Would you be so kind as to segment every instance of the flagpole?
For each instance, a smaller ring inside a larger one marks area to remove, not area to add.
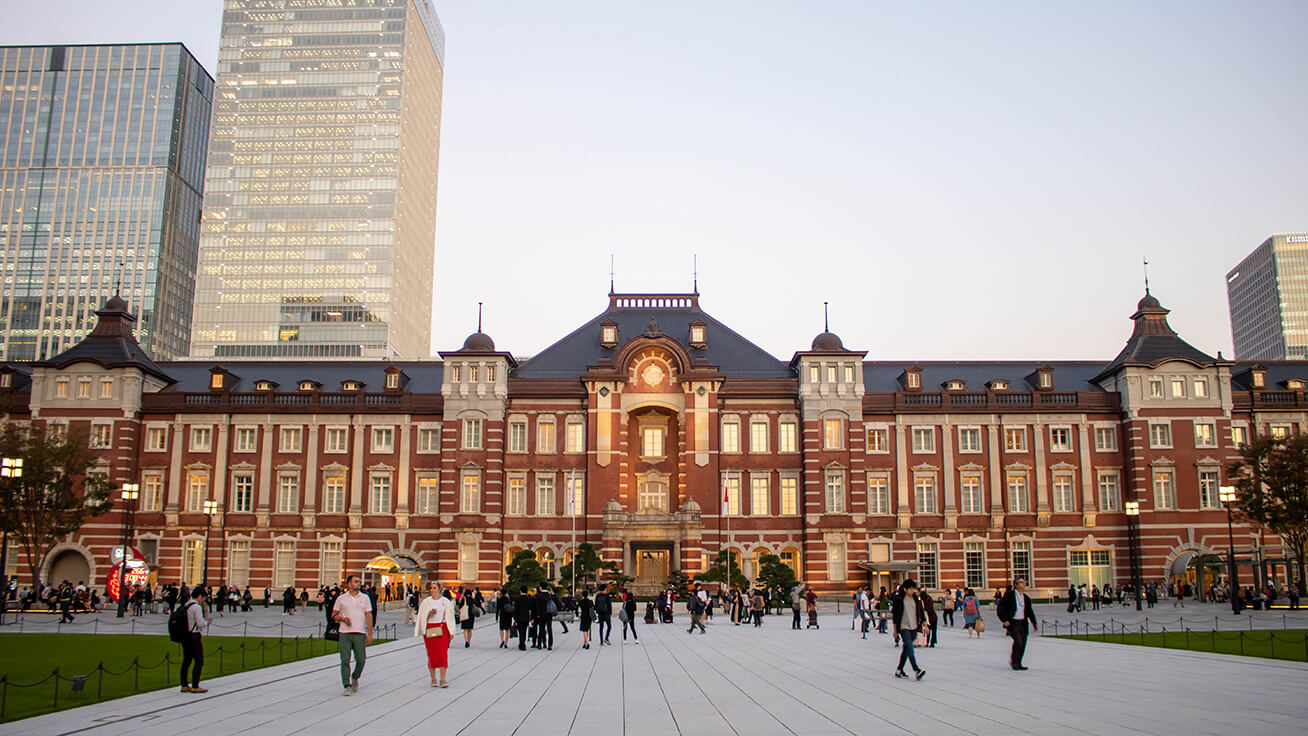
[[[576,596],[576,572],[577,558],[576,537],[576,502],[575,469],[572,469],[569,484],[569,500],[572,530],[571,535],[571,542],[573,555],[571,565],[572,578],[571,591],[571,595]]]

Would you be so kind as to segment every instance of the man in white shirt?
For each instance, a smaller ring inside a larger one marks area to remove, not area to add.
[[[373,613],[371,599],[360,591],[360,577],[351,573],[346,580],[347,592],[339,596],[333,604],[332,620],[340,624],[338,647],[341,665],[341,675],[345,697],[358,691],[359,681],[366,659],[366,647],[372,643]],[[350,661],[352,653],[356,661],[351,673]]]
[[[866,586],[859,585],[856,604],[856,614],[861,620],[861,626],[862,638],[866,640],[870,624],[872,612],[872,604],[870,596]]]
[[[1017,577],[1013,587],[1008,590],[1001,599],[997,607],[997,616],[1002,621],[1007,633],[1013,640],[1010,658],[1010,666],[1015,670],[1028,670],[1022,663],[1029,632],[1038,629],[1029,596],[1025,595],[1026,581]]]

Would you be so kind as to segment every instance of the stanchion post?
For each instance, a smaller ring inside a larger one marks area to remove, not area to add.
[[[103,662],[101,661],[97,667],[98,678],[97,685],[97,700],[102,699],[102,690],[104,671]]]
[[[55,668],[52,674],[54,682],[53,705],[55,709],[57,709],[58,697],[59,673],[58,668]]]
[[[134,657],[133,663],[134,683],[134,691],[139,692],[139,673],[140,669],[139,662],[139,657]]]

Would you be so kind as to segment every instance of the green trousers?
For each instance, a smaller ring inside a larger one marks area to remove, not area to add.
[[[366,660],[366,635],[362,633],[341,633],[339,637],[338,646],[340,657],[340,666],[343,688],[350,688],[352,679],[360,679]],[[352,672],[350,665],[351,653],[356,661]]]

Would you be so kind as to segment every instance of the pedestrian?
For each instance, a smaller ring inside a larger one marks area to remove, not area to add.
[[[514,616],[516,610],[508,592],[508,588],[504,587],[499,592],[495,600],[495,605],[499,634],[501,643],[499,648],[507,649],[509,640],[513,635],[515,627]]]
[[[792,615],[792,630],[799,630],[801,627],[801,603],[803,595],[804,584],[801,582],[795,585],[790,592]]]
[[[366,646],[371,645],[374,612],[371,599],[360,591],[360,577],[351,573],[346,580],[346,592],[337,597],[332,608],[333,620],[340,624],[338,645],[341,677],[344,689],[343,696],[349,696],[358,691],[359,682],[366,660]],[[350,662],[352,654],[356,662],[351,673]]]
[[[634,595],[629,591],[623,591],[621,592],[623,602],[621,611],[619,615],[620,620],[623,624],[622,633],[624,644],[626,640],[628,628],[630,630],[634,644],[639,644],[638,637],[636,631],[636,601]]]
[[[199,686],[203,661],[202,636],[210,623],[205,619],[201,603],[204,593],[203,587],[197,586],[191,592],[192,600],[184,604],[187,624],[187,636],[181,643],[183,654],[180,676],[182,693],[205,693],[209,691]],[[188,668],[191,672],[188,686]]]
[[[448,652],[455,621],[453,601],[446,597],[442,584],[433,580],[429,585],[429,596],[420,603],[414,623],[414,637],[423,636],[432,687],[448,688],[446,676],[448,664]],[[439,669],[439,680],[436,678]]]
[[[755,627],[761,627],[764,602],[763,594],[757,588],[752,591],[749,599],[750,607],[750,614]]]
[[[608,584],[601,584],[595,598],[595,610],[598,627],[598,633],[601,645],[610,645],[612,606],[612,600],[608,592]]]
[[[61,614],[59,623],[72,623],[75,618],[71,612],[74,592],[73,587],[68,580],[64,580],[58,590],[57,597],[59,608]],[[124,591],[120,591],[120,597],[126,594]]]
[[[461,589],[456,610],[465,642],[465,648],[469,648],[474,628],[477,611],[475,600],[470,592],[466,589]]]
[[[583,589],[580,598],[577,602],[577,606],[579,618],[579,630],[583,636],[583,649],[590,649],[591,628],[594,617],[595,609],[594,603],[591,599],[588,590]]]
[[[534,600],[528,591],[528,587],[524,585],[520,589],[519,594],[514,604],[514,619],[517,627],[518,647],[520,651],[525,651],[527,647],[528,633],[534,614]]]
[[[745,617],[745,603],[744,598],[741,592],[738,588],[733,587],[729,595],[730,607],[730,617],[733,623],[738,626]]]
[[[954,625],[955,599],[954,594],[952,589],[946,589],[944,599],[942,606],[942,623],[952,628]]]
[[[980,604],[974,592],[971,588],[967,588],[964,592],[963,603],[963,609],[965,624],[965,628],[968,632],[968,638],[971,639],[975,631],[978,638],[984,629],[984,623],[978,624],[981,620],[981,615]]]
[[[299,597],[300,608],[301,612],[306,612],[309,598],[309,595],[307,591],[307,587],[302,587]]]
[[[907,678],[904,668],[906,662],[911,664],[915,672],[916,679],[920,680],[927,672],[919,667],[915,657],[914,648],[917,642],[918,631],[923,631],[926,624],[925,613],[918,597],[916,582],[910,578],[903,581],[900,592],[894,597],[892,604],[892,614],[895,636],[900,641],[901,652],[895,674],[896,678]]]
[[[1038,629],[1030,599],[1025,593],[1026,581],[1017,577],[1012,588],[1003,596],[997,609],[997,616],[1002,621],[1008,635],[1013,638],[1010,660],[1010,666],[1015,670],[1028,670],[1022,663],[1029,631]]]
[[[866,639],[869,629],[872,617],[872,601],[868,589],[864,586],[859,586],[858,593],[856,600],[856,609],[857,617],[861,623],[861,629],[862,639]]]
[[[817,596],[814,590],[809,589],[806,594],[808,621],[806,626],[806,630],[812,628],[820,628],[818,621]]]
[[[919,596],[919,600],[926,618],[927,628],[926,634],[928,640],[926,644],[927,648],[934,648],[936,643],[937,621],[937,615],[934,609],[934,604],[930,594],[923,591]]]
[[[545,584],[537,587],[535,598],[535,620],[536,624],[534,640],[534,647],[540,649],[543,645],[548,651],[552,651],[553,637],[553,611],[558,612],[552,596]]]
[[[706,629],[703,622],[703,613],[705,605],[704,599],[700,594],[700,583],[695,583],[687,602],[687,607],[691,617],[690,627],[687,632],[692,634],[697,626],[700,630],[700,634],[706,634]]]
[[[1181,585],[1174,586],[1174,593],[1173,604],[1174,608],[1178,606],[1181,607],[1185,607],[1184,600],[1184,589]]]
[[[887,633],[888,619],[892,605],[892,601],[885,585],[880,587],[879,593],[876,601],[875,608],[878,621],[878,633],[883,634]]]

